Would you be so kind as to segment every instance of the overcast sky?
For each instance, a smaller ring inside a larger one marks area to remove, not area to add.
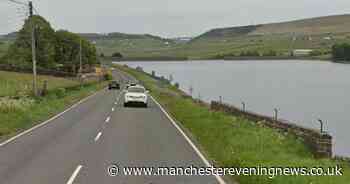
[[[194,36],[198,35],[213,28],[265,23],[283,21],[311,17],[350,13],[350,0],[53,0],[33,0],[35,7],[41,15],[48,19],[55,29],[66,29],[75,32],[96,32],[101,33],[114,32],[137,33],[148,33],[158,35],[165,37]],[[12,3],[7,0],[0,0],[0,34],[11,32],[19,28],[23,22],[25,8]]]

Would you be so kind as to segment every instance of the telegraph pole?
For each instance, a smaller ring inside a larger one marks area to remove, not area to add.
[[[38,95],[37,84],[37,79],[36,62],[36,54],[35,31],[35,25],[32,18],[33,16],[33,6],[32,1],[29,1],[29,16],[32,26],[31,38],[32,54],[33,72],[33,92],[36,97]]]
[[[80,76],[82,73],[82,40],[80,39],[79,54],[79,59],[80,63],[79,72]]]

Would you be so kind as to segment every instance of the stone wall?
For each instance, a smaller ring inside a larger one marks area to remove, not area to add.
[[[254,122],[261,122],[264,126],[276,129],[282,132],[288,132],[293,134],[303,139],[305,143],[314,153],[316,157],[323,158],[332,158],[332,136],[327,133],[322,133],[319,131],[303,127],[287,121],[283,120],[275,120],[274,118],[258,114],[252,112],[244,111],[239,108],[230,105],[215,101],[212,101],[210,105],[210,109],[217,111],[221,111],[237,116],[243,116],[248,119]]]

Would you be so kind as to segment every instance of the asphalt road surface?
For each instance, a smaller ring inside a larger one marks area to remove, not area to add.
[[[204,162],[185,138],[174,126],[164,113],[154,101],[150,99],[149,108],[123,108],[122,92],[103,90],[43,126],[32,131],[0,147],[0,184],[109,184],[185,184],[213,184],[219,181],[213,176],[161,176],[157,175],[147,176],[127,176],[123,174],[124,167],[188,167],[192,166],[205,167]],[[113,164],[119,166],[119,175],[111,177],[108,173],[108,167]],[[118,79],[131,79],[126,76],[114,71],[114,76]]]

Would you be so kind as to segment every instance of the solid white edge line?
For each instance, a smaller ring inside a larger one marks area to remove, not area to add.
[[[108,119],[105,120],[105,122],[109,122],[110,120],[110,116],[106,118]]]
[[[93,97],[103,90],[103,89],[81,100],[67,109],[51,118],[33,127],[18,134],[1,143],[0,146],[1,147],[2,147],[8,144],[25,135],[37,129],[46,125],[52,121],[63,115],[65,113],[73,109],[84,102]]]
[[[150,96],[155,103],[159,106],[161,110],[167,117],[172,123],[175,128],[179,131],[190,145],[195,151],[196,153],[201,159],[207,167],[212,167],[212,165],[210,163],[200,151],[197,147],[185,133],[180,127],[173,119],[168,113],[161,105],[159,102],[157,102],[154,97],[150,95]],[[220,184],[226,184],[226,183],[222,178],[221,176],[215,175],[215,177],[219,183]]]
[[[95,138],[95,140],[94,138],[95,142],[97,142],[101,136],[102,134],[102,132],[99,132]]]
[[[75,170],[69,179],[67,183],[68,184],[73,184],[73,183],[75,179],[79,173],[82,167],[82,165],[79,165]]]

